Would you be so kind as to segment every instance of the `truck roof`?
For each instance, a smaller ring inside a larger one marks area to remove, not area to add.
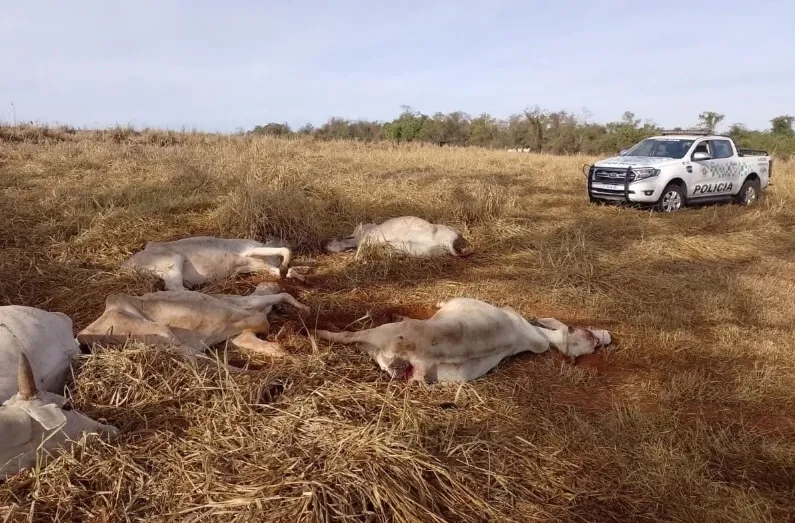
[[[727,136],[713,134],[707,130],[699,129],[689,129],[683,130],[678,129],[674,130],[664,130],[658,135],[651,138],[664,138],[664,137],[676,139],[695,139],[699,138],[710,139],[726,139],[731,140],[731,138]]]
[[[669,138],[676,139],[696,139],[700,138],[709,139],[723,139],[730,140],[731,138],[727,136],[721,135],[711,135],[691,134],[683,133],[681,134],[664,134],[650,137],[652,138],[659,139]]]

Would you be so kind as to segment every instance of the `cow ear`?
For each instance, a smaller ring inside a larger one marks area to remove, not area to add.
[[[24,353],[20,353],[20,357],[18,365],[18,373],[17,380],[19,395],[24,399],[30,399],[36,396],[38,392],[35,382],[35,378],[33,374],[31,365],[27,357]]]
[[[29,415],[41,425],[44,429],[49,431],[60,427],[66,424],[67,420],[66,416],[62,410],[57,406],[52,404],[44,405],[29,405],[21,404],[20,407]]]
[[[564,323],[554,318],[537,318],[537,323],[544,327],[548,329],[555,330],[561,330],[567,327]]]

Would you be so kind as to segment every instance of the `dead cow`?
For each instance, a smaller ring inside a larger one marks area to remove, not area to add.
[[[100,423],[71,408],[63,396],[38,389],[30,363],[24,353],[20,353],[17,369],[18,392],[0,406],[0,473],[0,477],[8,477],[36,465],[38,448],[51,455],[57,455],[62,449],[72,446],[83,434],[116,436],[119,432],[116,427]]]
[[[291,251],[281,240],[273,239],[266,243],[247,239],[230,239],[205,236],[196,236],[167,242],[149,241],[143,249],[121,263],[122,268],[153,273],[164,281],[166,290],[184,290],[188,287],[195,287],[211,281],[229,278],[239,274],[264,272],[273,276],[304,279],[296,270],[303,267],[289,267],[292,255]]]
[[[439,310],[427,321],[398,316],[397,321],[359,332],[316,330],[317,337],[343,343],[358,343],[365,353],[374,359],[380,367],[394,378],[415,381],[466,382],[484,375],[506,357],[523,352],[544,353],[551,347],[555,347],[572,361],[578,356],[593,353],[597,347],[611,344],[611,336],[607,330],[570,327],[552,318],[539,319],[540,326],[533,325],[510,307],[497,307],[475,299],[458,297],[438,304]]]
[[[280,286],[274,282],[265,282],[259,284],[251,294],[245,296],[204,293],[190,290],[172,291],[160,291],[137,296],[114,294],[107,297],[104,314],[76,335],[78,342],[85,345],[118,343],[130,338],[147,344],[172,347],[183,354],[204,359],[211,359],[203,355],[206,349],[218,343],[229,340],[233,345],[273,357],[283,357],[288,355],[279,344],[258,339],[257,334],[268,334],[269,328],[268,315],[274,305],[288,303],[297,309],[302,317],[307,317],[311,310],[288,294],[281,292]]]
[[[413,256],[428,256],[446,252],[458,257],[471,255],[473,251],[468,241],[456,230],[446,225],[440,224],[434,224],[415,216],[404,216],[386,220],[380,224],[370,223],[360,223],[354,230],[352,235],[339,239],[332,239],[327,241],[324,246],[325,250],[329,252],[339,252],[356,249],[358,255],[362,246],[369,244],[384,244]]]
[[[72,320],[66,314],[20,305],[0,306],[0,402],[8,400],[18,392],[16,364],[21,354],[27,354],[37,381],[36,385],[39,390],[54,393],[62,393],[70,371],[70,358],[80,354],[79,346],[74,337]]]

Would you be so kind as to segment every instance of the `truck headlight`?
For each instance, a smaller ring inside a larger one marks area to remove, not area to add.
[[[653,177],[658,176],[661,170],[654,168],[633,168],[632,170],[635,175],[634,181],[644,180]]]

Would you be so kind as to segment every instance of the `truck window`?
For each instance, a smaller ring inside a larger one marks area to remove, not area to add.
[[[694,148],[693,154],[700,152],[709,153],[709,140],[705,140],[701,142]]]
[[[664,157],[665,158],[683,158],[694,141],[689,139],[667,138],[647,138],[638,143],[625,152],[624,156]]]
[[[713,155],[711,156],[715,159],[728,158],[732,157],[733,153],[732,149],[731,144],[728,140],[713,140],[712,143]]]

